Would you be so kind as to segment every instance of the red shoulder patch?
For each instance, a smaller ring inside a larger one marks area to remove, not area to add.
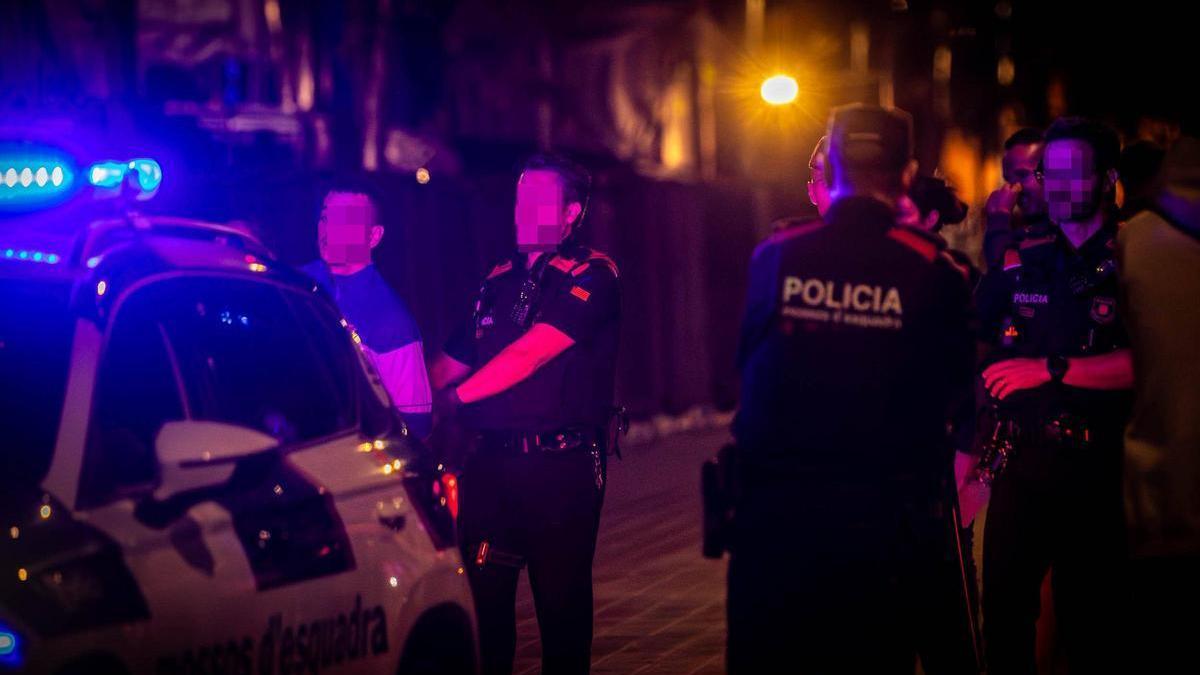
[[[947,251],[943,251],[938,255],[956,271],[969,283],[971,278],[970,271],[968,267],[960,263]]]
[[[488,281],[503,274],[511,270],[513,266],[512,262],[508,261],[493,268],[487,277]]]
[[[602,264],[609,268],[615,277],[619,277],[619,269],[615,261],[607,255],[594,250],[589,250],[589,255],[583,266],[593,262]]]
[[[1055,235],[1049,235],[1044,237],[1024,239],[1018,247],[1023,250],[1043,245],[1054,243],[1057,239]]]
[[[926,239],[919,234],[900,227],[893,227],[888,231],[887,236],[915,252],[929,262],[933,262],[938,256],[939,248],[935,243]]]
[[[550,260],[549,265],[565,273],[570,274],[577,264],[575,261],[555,255],[555,257]]]

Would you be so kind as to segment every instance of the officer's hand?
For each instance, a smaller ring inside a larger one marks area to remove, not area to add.
[[[909,196],[903,195],[897,200],[896,209],[897,224],[913,227],[920,227],[921,223],[921,217],[919,209]]]
[[[446,420],[454,418],[462,404],[461,400],[454,385],[449,385],[437,391],[434,397],[434,413],[441,420]]]
[[[983,371],[984,383],[990,394],[998,400],[1003,400],[1012,393],[1023,390],[1035,388],[1049,382],[1051,378],[1045,359],[1027,358],[1016,358],[997,362]]]
[[[1017,184],[1006,184],[991,193],[985,205],[985,211],[988,216],[1002,215],[1011,217],[1013,211],[1017,203],[1018,197],[1021,191],[1021,187],[1019,183]]]

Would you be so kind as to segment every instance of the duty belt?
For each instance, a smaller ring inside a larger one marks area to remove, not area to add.
[[[587,451],[604,446],[604,433],[602,429],[584,428],[567,428],[562,430],[547,432],[481,432],[482,447],[488,451],[499,451],[515,454],[528,454],[534,452],[554,452]]]

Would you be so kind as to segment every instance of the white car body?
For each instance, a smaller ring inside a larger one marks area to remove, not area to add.
[[[0,629],[11,629],[19,641],[19,668],[34,673],[395,673],[413,669],[414,653],[429,670],[438,650],[459,652],[459,663],[476,663],[473,605],[457,548],[429,511],[445,505],[454,480],[423,465],[422,450],[400,428],[372,437],[359,425],[293,447],[240,452],[213,446],[190,462],[164,459],[164,425],[157,434],[157,481],[122,498],[90,499],[91,483],[114,480],[84,458],[96,441],[103,365],[125,301],[160,284],[182,283],[273,284],[272,291],[319,317],[334,311],[326,299],[274,274],[274,262],[216,242],[177,241],[149,234],[138,243],[170,265],[128,283],[111,280],[114,273],[103,261],[75,273],[75,295],[98,287],[99,322],[85,311],[75,319],[61,416],[48,469],[27,499],[12,496],[7,514],[1,501],[0,570]],[[202,445],[213,431],[251,440],[254,432],[184,418],[174,429],[173,443],[185,447]],[[379,408],[390,409],[386,393],[352,336],[342,327],[344,346]],[[179,372],[175,375],[185,410],[191,393]],[[160,329],[177,372],[168,325]],[[259,318],[250,311],[239,317],[246,326]],[[127,378],[144,376],[122,369]]]

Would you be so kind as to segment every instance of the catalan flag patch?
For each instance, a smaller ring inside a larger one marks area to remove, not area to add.
[[[589,301],[591,293],[579,286],[575,286],[571,289],[570,293],[577,298],[585,302]]]

